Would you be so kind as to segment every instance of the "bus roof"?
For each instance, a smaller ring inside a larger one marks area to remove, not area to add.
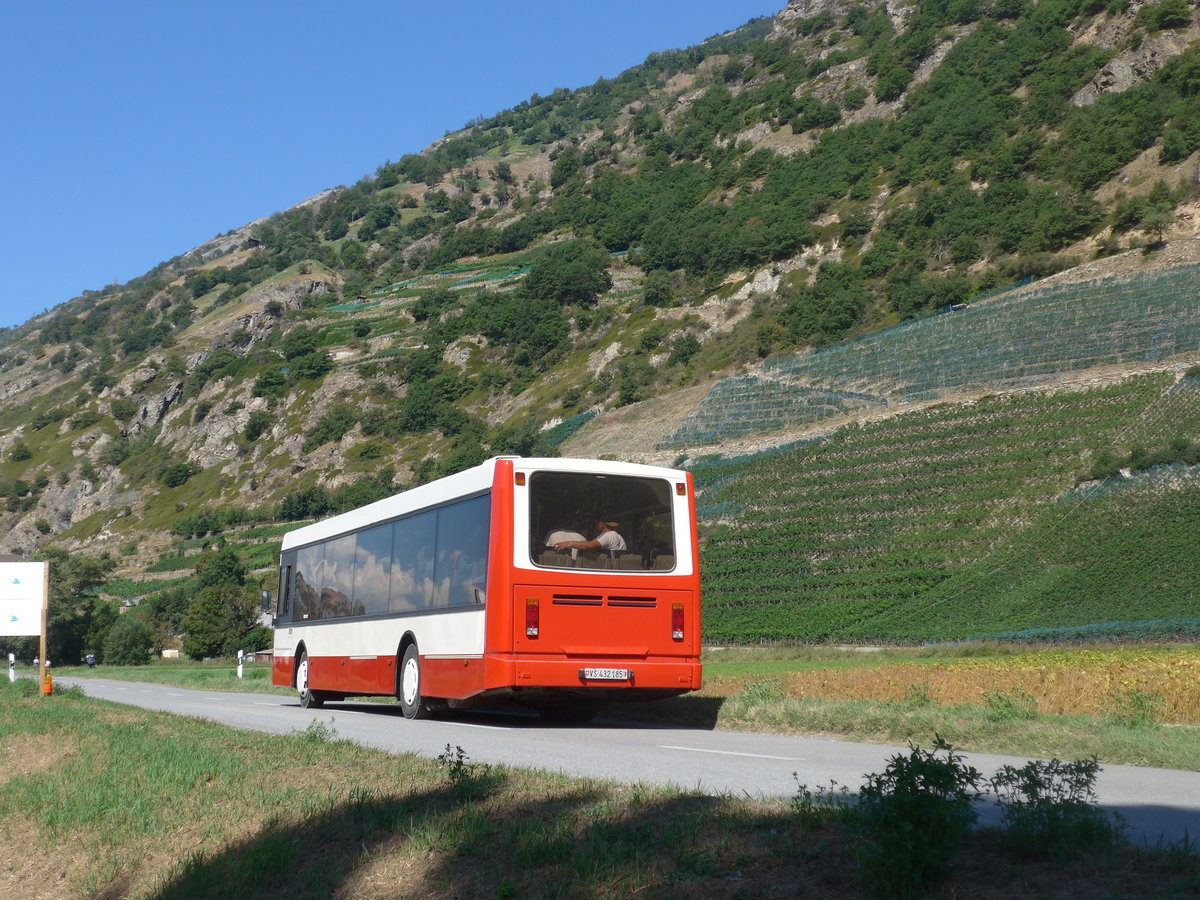
[[[515,470],[529,472],[544,470],[637,476],[676,479],[686,477],[681,470],[648,465],[605,460],[565,458],[494,457],[479,465],[363,506],[299,528],[284,535],[281,547],[282,551],[358,531],[407,514],[442,505],[458,499],[487,492],[493,485],[497,466],[501,460],[511,460]]]

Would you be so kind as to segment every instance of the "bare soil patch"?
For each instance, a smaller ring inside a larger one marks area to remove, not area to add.
[[[35,735],[13,735],[0,740],[0,787],[12,779],[29,774],[55,770],[78,751],[75,739],[61,735],[39,734]]]

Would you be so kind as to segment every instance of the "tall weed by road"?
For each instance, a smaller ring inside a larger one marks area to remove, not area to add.
[[[1100,769],[1098,761],[1094,758],[1067,762],[1056,759],[1047,761],[1033,760],[1019,767],[1005,765],[988,781],[1000,804],[1004,827],[1002,839],[1006,845],[1027,856],[1036,857],[1042,856],[1060,860],[1090,855],[1113,853],[1124,841],[1124,826],[1119,818],[1114,819],[1096,806],[1094,783]]]
[[[853,839],[858,865],[857,878],[868,897],[920,897],[951,876],[961,849],[971,841],[981,839],[1018,859],[1048,859],[1061,863],[1110,859],[1120,855],[1126,844],[1123,820],[1097,807],[1094,786],[1100,767],[1094,758],[1070,762],[1033,760],[1019,767],[1004,765],[987,781],[950,743],[935,735],[930,751],[911,744],[908,752],[892,756],[883,772],[868,774],[857,794],[835,783],[814,790],[800,783],[792,804],[797,818],[808,829],[818,829],[833,823],[844,825]],[[975,803],[990,790],[1002,813],[1002,825],[974,836],[970,833],[977,816]],[[1157,860],[1169,868],[1186,859],[1196,861],[1195,847],[1185,841],[1156,855]]]
[[[952,746],[940,737],[935,737],[931,751],[912,745],[909,755],[894,755],[883,772],[868,775],[859,792],[859,800],[850,821],[864,839],[859,848],[859,876],[868,894],[875,897],[909,897],[924,891],[932,884],[945,878],[977,815],[974,805],[983,778]]]

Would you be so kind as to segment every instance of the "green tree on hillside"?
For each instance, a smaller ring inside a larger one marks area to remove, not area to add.
[[[274,418],[266,412],[261,410],[252,412],[248,420],[244,430],[244,435],[247,441],[254,442],[274,424]]]
[[[597,295],[609,289],[612,283],[607,271],[609,261],[608,252],[595,241],[577,240],[554,244],[533,261],[525,281],[525,288],[534,299],[555,301],[561,303],[582,303],[594,300]]]
[[[340,440],[357,423],[357,416],[354,411],[344,406],[339,406],[322,416],[307,437],[303,445],[303,451],[308,452],[328,442]]]
[[[1185,28],[1192,23],[1192,16],[1187,0],[1163,0],[1156,4],[1148,4],[1139,9],[1136,19],[1147,26],[1151,31],[1155,31]]]
[[[166,487],[179,487],[186,483],[197,470],[191,464],[185,462],[166,465],[159,474],[159,479]]]
[[[118,616],[115,605],[101,599],[96,592],[117,563],[107,555],[95,557],[51,546],[37,555],[50,564],[50,589],[47,618],[47,653],[50,659],[61,664],[78,664],[86,652],[101,652],[109,630]],[[36,640],[29,644],[34,648],[29,655],[36,651]]]
[[[142,600],[139,607],[147,616],[153,632],[152,646],[161,649],[172,645],[175,638],[182,632],[182,622],[187,613],[192,597],[193,586],[186,583],[150,595]]]
[[[801,289],[784,310],[783,318],[790,330],[794,341],[817,344],[826,343],[841,336],[858,322],[870,299],[860,269],[845,264],[825,263],[820,266],[813,285]]]
[[[257,608],[254,594],[243,586],[227,583],[203,588],[192,602],[183,622],[183,650],[190,657],[197,659],[235,654],[238,649],[258,649],[246,645],[257,620]]]
[[[184,652],[194,659],[234,654],[239,649],[261,649],[262,635],[256,631],[258,611],[255,592],[247,587],[248,571],[245,563],[233,548],[226,547],[203,557],[197,566],[196,577],[201,589],[191,602],[182,622]]]
[[[1169,200],[1160,200],[1148,204],[1141,218],[1141,225],[1146,234],[1151,237],[1155,245],[1161,244],[1165,233],[1174,223],[1175,217],[1174,208]]]
[[[103,653],[100,658],[103,663],[110,665],[144,665],[150,658],[153,646],[153,631],[145,616],[132,611],[119,616],[109,632],[104,644]]]
[[[496,180],[505,184],[513,184],[515,180],[510,163],[505,160],[499,160],[493,168],[491,173]]]
[[[644,286],[644,302],[650,306],[661,307],[670,306],[672,298],[672,290],[669,272],[662,269],[655,269],[646,276]]]
[[[578,174],[582,166],[582,155],[577,147],[571,146],[565,149],[559,154],[552,167],[550,178],[551,187],[557,190]]]
[[[197,564],[195,572],[197,580],[201,587],[207,587],[227,584],[244,585],[248,577],[248,570],[245,563],[233,547],[225,546],[214,552],[201,557]]]
[[[318,351],[297,358],[291,362],[288,374],[289,379],[296,382],[322,377],[332,371],[333,363],[329,353]]]
[[[287,394],[287,380],[283,373],[276,370],[270,370],[259,375],[253,387],[253,395],[257,397],[277,398]]]

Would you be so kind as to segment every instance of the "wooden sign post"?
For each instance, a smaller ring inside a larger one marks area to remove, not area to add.
[[[49,584],[49,563],[18,560],[11,557],[0,560],[0,637],[39,636],[38,673],[38,685],[44,690],[47,683],[46,667]]]

